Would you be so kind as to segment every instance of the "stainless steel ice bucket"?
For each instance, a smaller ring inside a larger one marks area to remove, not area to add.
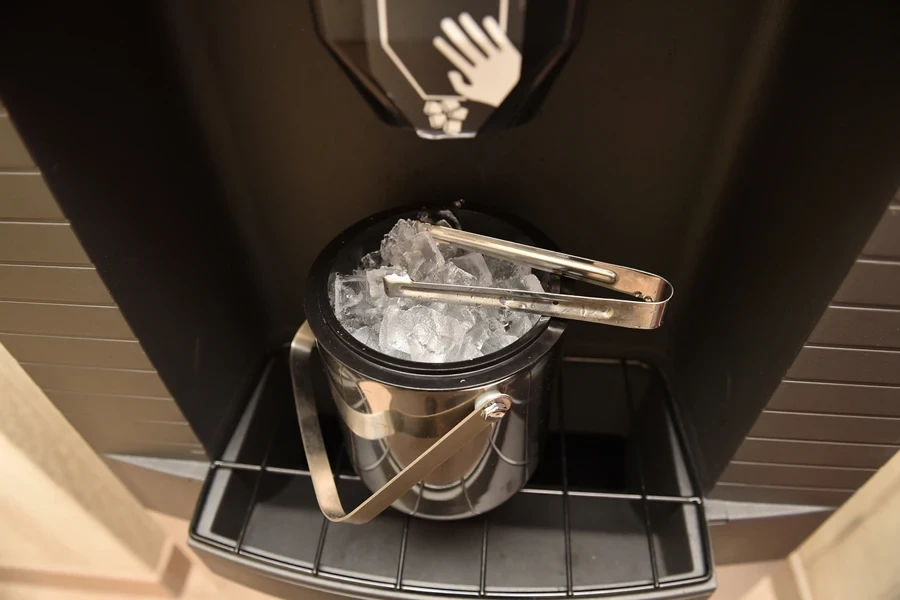
[[[651,273],[558,252],[535,246],[535,234],[494,217],[460,208],[456,215],[463,230],[437,225],[423,225],[436,240],[526,265],[541,272],[543,292],[413,281],[407,276],[385,275],[385,294],[434,302],[470,304],[541,315],[534,327],[512,344],[492,354],[459,363],[418,363],[390,357],[361,344],[339,324],[333,313],[326,289],[331,272],[352,272],[364,253],[372,250],[398,218],[416,217],[416,213],[386,213],[366,220],[341,235],[322,252],[310,272],[305,303],[308,323],[297,332],[290,351],[300,427],[319,503],[328,519],[364,523],[389,505],[408,513],[435,519],[463,518],[492,509],[521,489],[535,469],[545,428],[565,318],[640,330],[659,327],[674,290],[666,280]],[[341,417],[353,468],[375,494],[348,515],[341,507],[322,441],[308,374],[308,358],[316,342],[322,355],[337,410]],[[628,299],[560,294],[561,275],[619,292]]]
[[[458,363],[432,364],[409,362],[380,354],[358,342],[336,321],[325,290],[331,271],[350,272],[363,254],[372,250],[397,219],[415,217],[415,212],[394,212],[373,217],[349,229],[324,249],[312,268],[307,284],[305,303],[307,322],[297,333],[291,346],[291,369],[304,446],[318,501],[325,515],[333,521],[364,523],[389,506],[407,513],[432,519],[457,519],[483,513],[501,504],[522,488],[536,468],[547,426],[565,321],[542,316],[535,327],[516,342],[491,355]],[[315,400],[309,378],[309,359],[316,346],[324,364],[354,470],[374,494],[349,514],[342,506],[320,432]],[[533,245],[536,235],[504,220],[473,211],[459,210],[456,214],[465,229]],[[559,276],[545,276],[547,289],[559,290]]]

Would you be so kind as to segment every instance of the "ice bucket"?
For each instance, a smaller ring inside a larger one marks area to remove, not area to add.
[[[385,295],[434,303],[465,304],[541,315],[533,327],[515,342],[491,354],[463,362],[437,364],[406,361],[388,356],[363,345],[345,330],[334,316],[327,291],[330,274],[352,272],[365,254],[377,249],[384,234],[401,218],[417,218],[417,211],[377,215],[350,228],[325,248],[312,267],[305,295],[306,324],[296,334],[291,347],[291,367],[300,427],[318,501],[328,519],[364,523],[389,505],[411,514],[436,519],[453,519],[475,515],[496,507],[522,487],[535,469],[546,424],[564,318],[639,330],[659,327],[674,290],[667,280],[651,273],[549,250],[548,242],[527,226],[462,208],[456,211],[460,229],[439,223],[417,225],[438,241],[540,270],[542,290],[516,290],[412,280],[405,274],[384,274],[383,281]],[[316,344],[322,356],[354,469],[374,494],[348,515],[341,506],[322,441],[308,374],[309,355]],[[560,294],[561,275],[622,293],[627,299]]]
[[[360,523],[368,521],[389,506],[412,515],[434,519],[459,519],[483,513],[501,504],[523,487],[537,466],[546,430],[565,321],[544,316],[518,341],[490,355],[462,362],[434,364],[407,361],[376,352],[353,338],[339,323],[329,302],[327,287],[331,272],[352,272],[364,254],[378,249],[381,239],[400,218],[417,218],[418,210],[383,212],[351,227],[325,247],[311,269],[303,302],[307,321],[298,332],[291,347],[291,369],[303,443],[320,508],[330,520]],[[355,472],[375,494],[348,514],[339,501],[332,471],[324,448],[309,377],[309,357],[315,347],[321,356],[345,436],[345,444]],[[549,245],[547,240],[524,224],[471,210],[453,209],[464,230],[527,244]],[[559,291],[560,277],[552,274],[539,273],[546,290]]]

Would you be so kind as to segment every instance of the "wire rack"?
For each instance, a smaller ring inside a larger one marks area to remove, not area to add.
[[[271,361],[220,459],[213,462],[191,528],[191,544],[219,558],[226,576],[259,574],[251,584],[265,589],[267,579],[342,593],[375,597],[567,597],[706,598],[714,589],[702,497],[697,494],[667,389],[660,375],[637,362],[566,357],[551,428],[539,469],[522,491],[492,513],[461,521],[428,521],[389,510],[365,526],[329,523],[318,510],[294,417],[286,362],[282,355]],[[324,420],[323,429],[340,491],[349,506],[369,493],[348,465],[336,419]],[[319,395],[328,389],[322,378],[316,385]],[[593,391],[599,399],[580,400]]]

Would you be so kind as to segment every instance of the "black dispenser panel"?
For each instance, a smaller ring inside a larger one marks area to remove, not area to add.
[[[532,112],[566,54],[574,44],[577,35],[579,2],[572,0],[548,2],[497,0],[446,0],[423,2],[416,0],[378,0],[355,2],[336,0],[317,0],[314,4],[318,34],[382,119],[392,124],[412,127],[420,137],[431,139],[468,138],[487,127],[504,127],[523,121]]]

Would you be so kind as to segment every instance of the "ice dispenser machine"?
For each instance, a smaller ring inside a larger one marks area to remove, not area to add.
[[[322,0],[279,2],[182,0],[131,4],[115,12],[21,4],[2,25],[2,100],[72,228],[205,455],[186,457],[168,442],[148,438],[127,461],[203,471],[200,493],[178,509],[191,514],[190,542],[218,573],[282,597],[301,597],[306,587],[361,598],[516,597],[708,598],[715,589],[714,559],[748,550],[711,527],[723,510],[761,502],[786,511],[833,506],[828,497],[789,497],[781,485],[736,483],[724,475],[748,443],[771,447],[759,424],[789,370],[892,200],[900,147],[894,8],[859,5],[836,9],[813,2],[626,4],[571,0]]]

